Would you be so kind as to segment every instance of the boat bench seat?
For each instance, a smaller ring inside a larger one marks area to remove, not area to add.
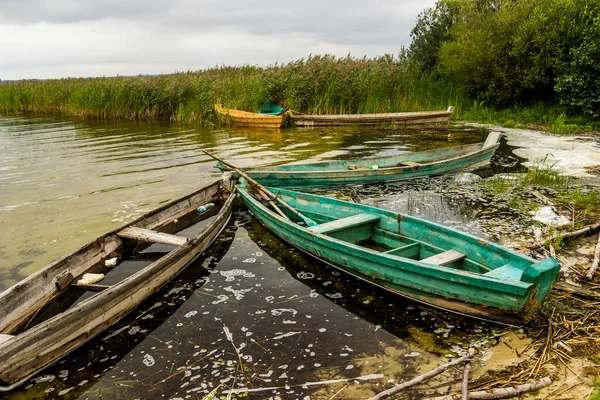
[[[457,261],[464,259],[466,255],[455,250],[448,250],[443,252],[429,257],[419,261],[442,266]]]
[[[514,266],[509,264],[507,264],[486,273],[483,276],[496,278],[506,280],[511,280],[520,281],[523,273],[523,269]]]
[[[364,225],[373,223],[379,220],[380,216],[372,214],[363,213],[321,224],[309,228],[307,229],[315,233],[327,234],[350,228]]]

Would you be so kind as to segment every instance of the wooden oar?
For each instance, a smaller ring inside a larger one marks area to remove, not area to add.
[[[305,222],[307,226],[314,226],[318,225],[315,221],[305,216],[289,205],[279,197],[275,195],[267,189],[252,178],[246,174],[244,170],[240,168],[228,163],[221,159],[203,150],[205,154],[240,174],[243,177],[253,186],[257,188],[262,194],[266,196],[269,201],[276,200],[294,214],[300,218]]]

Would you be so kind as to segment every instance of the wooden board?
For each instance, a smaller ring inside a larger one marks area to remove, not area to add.
[[[137,240],[154,243],[159,243],[174,246],[181,246],[187,243],[188,239],[187,237],[173,235],[148,229],[137,227],[128,227],[117,233],[119,237]]]
[[[438,265],[445,265],[461,260],[465,258],[465,254],[459,252],[455,250],[449,250],[442,253],[420,260],[422,262]]]
[[[380,216],[363,213],[340,219],[321,224],[308,228],[312,232],[324,234],[330,233],[345,229],[354,228],[363,225],[375,222],[380,219]]]

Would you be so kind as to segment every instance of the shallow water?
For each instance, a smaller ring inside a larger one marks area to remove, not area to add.
[[[443,363],[446,354],[456,354],[469,343],[494,334],[498,327],[426,308],[340,273],[282,243],[243,210],[239,210],[218,242],[165,288],[97,338],[38,375],[31,383],[9,394],[7,398],[201,398],[218,386],[220,394],[248,388],[251,398],[329,398],[339,389],[351,390],[359,399],[382,389],[385,382],[418,376],[418,369]],[[199,150],[211,151],[240,166],[407,152],[482,141],[488,132],[477,128],[400,129],[394,128],[257,131],[180,127],[149,123],[74,121],[57,118],[0,118],[0,225],[1,235],[0,288],[8,286],[60,256],[158,206],[210,182],[218,176],[212,161]],[[355,188],[364,203],[416,215],[501,242],[519,234],[527,235],[531,220],[454,181],[455,175]],[[489,167],[478,172],[482,177],[519,168],[520,160],[504,142]],[[346,188],[320,189],[320,193],[341,198],[348,196]]]

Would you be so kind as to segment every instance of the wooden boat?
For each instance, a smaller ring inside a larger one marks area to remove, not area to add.
[[[268,167],[245,168],[246,173],[255,180],[264,185],[278,187],[315,187],[348,184],[364,184],[408,179],[426,176],[437,175],[468,169],[472,169],[487,164],[499,146],[500,132],[491,132],[485,142],[473,144],[398,155],[389,157],[369,158],[274,166]],[[222,163],[218,163],[217,168],[228,170]]]
[[[224,120],[238,126],[242,126],[256,128],[267,128],[276,129],[281,128],[284,124],[288,115],[285,111],[277,115],[256,113],[225,108],[220,104],[215,104],[215,110],[218,116]]]
[[[234,197],[229,193],[233,190],[231,180],[224,178],[186,196],[165,205],[120,228],[102,236],[65,257],[53,262],[0,294],[0,380],[3,390],[8,390],[24,382],[31,375],[97,335],[125,315],[176,275],[210,245],[230,219]],[[112,285],[84,284],[79,281],[87,273],[104,273],[106,281],[111,281],[111,275],[118,275],[131,270],[138,271]],[[203,204],[210,210],[201,215],[195,210]],[[114,267],[107,266],[116,259],[121,261]]]
[[[294,125],[300,127],[330,126],[345,125],[376,125],[390,123],[401,125],[438,124],[447,123],[452,114],[454,107],[450,106],[447,110],[420,112],[377,113],[373,114],[333,114],[323,115],[305,114],[297,112],[289,111],[289,115]]]
[[[462,314],[511,325],[520,325],[532,320],[561,270],[559,263],[553,258],[538,261],[486,240],[429,221],[368,206],[319,196],[280,189],[268,188],[278,201],[282,200],[301,214],[302,219],[282,207],[287,219],[265,205],[264,194],[254,193],[243,180],[237,187],[243,202],[259,221],[286,242],[342,270],[399,294],[427,304]],[[318,223],[313,226],[296,222],[308,220]]]

